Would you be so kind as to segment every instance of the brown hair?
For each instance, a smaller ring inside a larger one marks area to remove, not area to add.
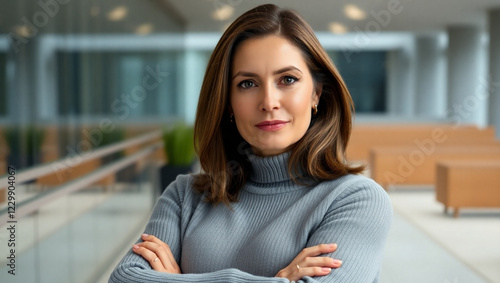
[[[223,202],[228,204],[237,200],[239,190],[243,187],[251,169],[247,156],[250,147],[239,134],[235,125],[231,123],[229,115],[230,79],[232,58],[238,45],[246,39],[273,34],[284,37],[301,49],[316,86],[321,85],[322,91],[318,105],[319,111],[313,117],[309,128],[303,137],[292,147],[288,170],[296,183],[307,184],[303,180],[323,181],[335,179],[343,175],[360,173],[365,167],[352,167],[346,164],[345,153],[351,130],[353,103],[346,86],[328,55],[323,49],[311,28],[298,13],[292,10],[284,10],[271,3],[251,9],[233,22],[223,34],[209,60],[199,99],[194,130],[196,151],[199,157],[203,172],[194,176],[194,187],[199,193],[204,193],[207,201],[213,203]],[[299,175],[301,171],[305,173],[306,179]]]

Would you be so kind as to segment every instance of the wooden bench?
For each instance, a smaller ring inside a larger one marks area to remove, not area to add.
[[[387,189],[391,185],[401,184],[410,185],[431,185],[435,183],[436,179],[436,164],[441,160],[491,160],[500,159],[500,144],[490,146],[437,146],[431,151],[425,152],[417,147],[405,147],[401,146],[397,147],[375,147],[371,150],[369,162],[369,166],[371,178],[373,179],[383,187]]]
[[[458,217],[460,208],[467,207],[479,207],[483,208],[500,207],[500,157],[499,159],[487,161],[483,160],[451,161],[441,161],[437,164],[436,173],[437,177],[436,182],[436,195],[437,201],[445,205],[445,214],[450,206],[454,209],[453,217]]]
[[[476,143],[485,144],[491,143],[495,137],[495,133],[492,127],[481,129],[474,126],[455,126],[447,124],[427,124],[391,125],[383,124],[385,125],[355,125],[352,132],[349,143],[346,150],[346,155],[349,160],[357,161],[361,160],[368,161],[370,149],[377,146],[410,146],[419,143],[425,143],[430,141],[436,144],[449,145],[453,145],[458,143],[463,144],[467,143],[472,144]]]

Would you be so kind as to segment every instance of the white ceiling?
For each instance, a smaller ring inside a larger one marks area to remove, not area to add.
[[[387,26],[378,25],[382,31],[398,31],[427,32],[444,31],[449,25],[474,25],[484,29],[487,27],[487,11],[491,9],[500,9],[500,0],[340,0],[284,0],[272,1],[250,0],[94,0],[76,0],[60,5],[57,13],[50,17],[46,26],[40,27],[39,32],[54,33],[83,33],[88,34],[133,33],[142,25],[147,24],[152,26],[152,33],[164,33],[184,31],[197,32],[220,32],[235,18],[255,6],[266,3],[274,3],[281,7],[292,8],[300,12],[316,31],[328,31],[328,25],[333,21],[344,24],[350,32],[365,31],[376,18],[371,14],[387,10],[388,3],[399,3],[400,14],[392,14]],[[0,0],[0,35],[9,33],[23,25],[25,17],[32,23],[36,14],[43,11],[39,3],[48,1],[22,0]],[[355,5],[367,14],[366,20],[357,21],[349,19],[344,13],[344,9],[347,4]],[[213,20],[212,15],[217,9],[225,5],[231,7],[234,11],[232,16],[223,21]],[[117,7],[126,7],[128,12],[122,21],[110,21],[107,15]]]
[[[487,11],[492,8],[500,10],[500,0],[361,0],[280,0],[276,1],[248,0],[164,0],[180,14],[187,24],[187,31],[220,31],[231,21],[246,11],[260,4],[273,3],[281,7],[291,8],[300,12],[316,31],[327,31],[329,23],[333,21],[339,22],[345,25],[349,31],[365,30],[368,22],[376,20],[369,12],[379,13],[383,10],[388,10],[388,3],[399,4],[400,13],[392,15],[388,25],[384,27],[380,26],[383,31],[410,31],[415,32],[442,31],[451,25],[473,25],[483,28],[487,27]],[[211,15],[220,5],[228,5],[234,7],[234,16],[223,22],[212,20]],[[366,19],[361,21],[349,20],[344,13],[344,7],[349,4],[354,4],[367,13]]]

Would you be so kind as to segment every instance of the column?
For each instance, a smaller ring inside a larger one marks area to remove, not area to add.
[[[12,48],[9,49],[7,59],[7,100],[8,105],[7,116],[13,125],[27,125],[36,122],[36,103],[37,99],[36,94],[35,81],[38,75],[34,67],[36,64],[36,56],[38,48],[38,38],[33,38],[28,42],[16,50]]]
[[[445,55],[440,44],[440,38],[438,33],[433,35],[421,35],[416,38],[416,78],[415,87],[416,91],[415,96],[415,115],[421,117],[430,118],[443,117],[445,114],[446,103],[445,62]]]
[[[447,111],[447,117],[448,121],[456,125],[473,124],[480,126],[485,124],[486,117],[485,76],[486,67],[485,60],[486,51],[481,41],[481,29],[471,26],[455,26],[448,28],[448,50]]]
[[[387,54],[387,79],[388,90],[387,103],[387,114],[393,116],[400,116],[413,117],[414,103],[414,68],[412,65],[412,51],[405,49],[399,49],[397,50],[389,51]]]
[[[489,108],[488,115],[488,124],[495,127],[496,137],[500,137],[500,32],[499,34],[500,26],[500,9],[489,10],[489,13],[489,47],[489,86],[488,90],[489,98],[488,104]]]
[[[200,92],[205,72],[207,66],[209,53],[199,50],[186,50],[184,56],[184,62],[183,69],[184,73],[183,80],[183,88],[182,95],[179,97],[181,101],[179,108],[184,110],[182,114],[186,123],[193,124],[196,116],[196,110]]]

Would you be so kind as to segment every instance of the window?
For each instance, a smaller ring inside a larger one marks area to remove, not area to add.
[[[345,56],[345,53],[340,51],[330,52],[329,53],[346,84],[351,94],[355,107],[357,113],[386,113],[386,103],[387,97],[386,92],[387,86],[386,69],[385,65],[386,59],[386,51],[368,51],[349,53],[349,57]]]
[[[90,115],[95,116],[108,116],[125,120],[137,117],[171,117],[179,114],[178,108],[179,84],[178,80],[180,52],[166,52],[135,53],[127,52],[58,52],[58,92],[59,112],[61,116],[71,115],[84,116]]]

